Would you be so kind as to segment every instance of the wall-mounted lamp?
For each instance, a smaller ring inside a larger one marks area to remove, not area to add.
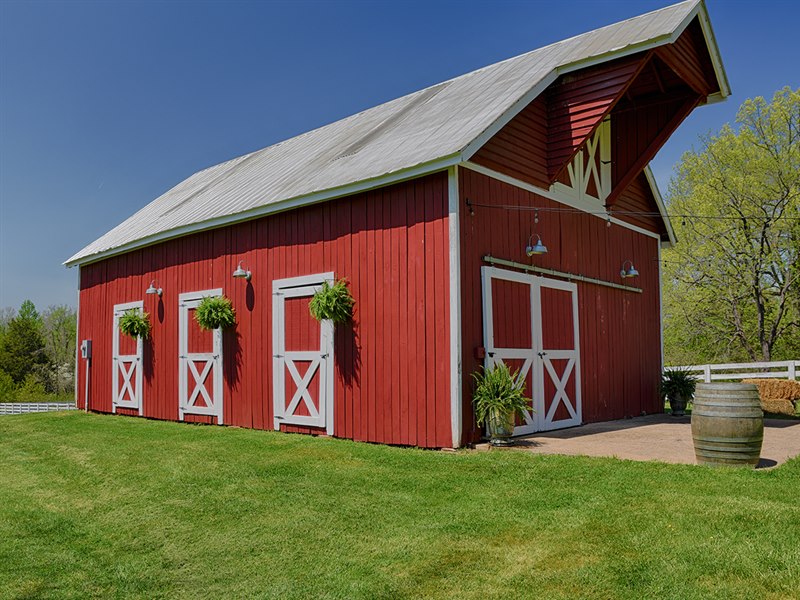
[[[639,274],[638,270],[635,268],[631,260],[626,260],[623,264],[619,275],[623,278],[630,278],[637,277]],[[625,265],[629,265],[628,269]]]
[[[250,270],[245,270],[242,266],[243,260],[240,260],[237,267],[233,274],[233,278],[243,278],[248,282],[251,280],[252,274]]]
[[[539,255],[546,254],[548,251],[547,247],[541,242],[541,237],[537,234],[532,234],[529,238],[528,243],[526,247],[525,252],[528,257],[535,255]],[[532,238],[536,235],[537,239],[536,245],[532,244]]]
[[[156,287],[157,280],[153,279],[151,282],[145,293],[148,295],[157,295],[161,298],[163,291],[161,287]]]

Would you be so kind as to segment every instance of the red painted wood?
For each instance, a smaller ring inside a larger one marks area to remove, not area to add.
[[[224,333],[223,386],[225,424],[272,429],[272,279],[329,271],[348,279],[356,304],[353,327],[338,327],[335,340],[334,393],[335,435],[375,442],[440,447],[451,445],[449,377],[447,176],[444,172],[347,198],[189,236],[82,267],[80,281],[80,339],[92,339],[94,355],[91,374],[90,408],[102,412],[111,412],[111,338],[114,304],[142,300],[153,324],[152,339],[145,345],[144,417],[178,420],[178,294],[220,287],[231,300],[237,315],[237,327]],[[240,259],[254,273],[250,284],[230,276]],[[153,278],[164,291],[161,299],[143,293]],[[286,431],[318,434],[325,432],[311,428],[283,426]],[[78,384],[81,407],[85,382],[81,360]],[[211,422],[209,417],[186,417],[189,422]]]
[[[462,310],[463,441],[476,441],[481,436],[474,424],[471,402],[471,375],[483,362],[475,358],[474,349],[483,345],[480,269],[484,255],[565,271],[579,272],[590,277],[620,282],[619,271],[624,260],[632,260],[641,274],[632,284],[644,290],[639,294],[578,282],[583,422],[593,422],[662,411],[657,392],[660,375],[660,328],[659,321],[658,240],[618,226],[607,227],[604,221],[588,214],[539,212],[539,224],[534,224],[533,212],[515,212],[498,208],[474,208],[475,215],[471,217],[465,204],[460,210]],[[461,195],[482,204],[552,207],[559,205],[544,198],[469,170],[462,168],[459,172]],[[571,318],[563,304],[554,300],[560,292],[544,290],[544,300],[548,305],[543,333],[549,342],[568,344]],[[532,231],[539,232],[550,253],[530,259],[523,252]],[[508,299],[505,307],[498,307],[525,323],[523,310]],[[498,324],[501,334],[510,338],[523,335],[508,324],[505,330]]]
[[[547,160],[549,181],[554,181],[581,146],[589,138],[646,64],[650,53],[641,53],[561,76],[547,91]]]
[[[617,218],[662,236],[666,240],[667,234],[663,219],[657,215],[659,210],[646,177],[643,172],[634,178],[617,198],[613,206],[613,210]],[[652,213],[653,216],[646,214],[630,214],[633,213]]]
[[[547,103],[545,95],[541,95],[534,100],[497,133],[472,157],[472,161],[534,185],[546,188],[549,184],[547,158]]]
[[[679,74],[697,93],[706,96],[719,91],[719,87],[705,40],[698,19],[696,18],[681,35],[675,43],[658,48],[656,52],[672,70]]]

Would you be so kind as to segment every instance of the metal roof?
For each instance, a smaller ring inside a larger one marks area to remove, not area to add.
[[[691,0],[589,32],[518,56],[394,100],[282,142],[198,172],[159,197],[66,261],[67,266],[85,263],[178,236],[333,197],[361,189],[385,184],[392,177],[398,178],[414,176],[468,159],[481,145],[562,72],[674,41],[693,18],[699,14],[713,58],[718,55],[702,0]],[[723,96],[728,93],[723,68],[716,58],[717,76]]]

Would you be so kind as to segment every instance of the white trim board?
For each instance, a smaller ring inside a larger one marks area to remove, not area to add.
[[[559,203],[585,212],[605,221],[610,221],[615,224],[660,241],[659,235],[611,216],[606,212],[602,214],[597,213],[597,206],[589,205],[574,198],[562,196],[551,191],[543,189],[472,162],[467,162],[460,165],[471,170],[497,180],[530,192]]]
[[[462,386],[461,375],[462,371],[461,356],[461,293],[460,248],[460,222],[459,218],[460,204],[458,166],[453,166],[448,169],[448,205],[449,245],[449,276],[450,380],[450,400],[452,447],[457,448],[461,446],[462,428]]]
[[[677,242],[671,222],[665,205],[650,165],[648,163],[643,170],[666,228],[669,240],[661,242],[661,247],[673,247]]]

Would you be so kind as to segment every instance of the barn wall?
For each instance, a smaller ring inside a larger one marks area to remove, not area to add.
[[[617,198],[612,208],[615,213],[615,217],[631,224],[665,237],[666,233],[663,218],[652,213],[658,213],[658,208],[645,173],[641,172],[625,189]],[[651,213],[649,214],[631,214],[633,213]]]
[[[451,446],[452,438],[450,422],[447,185],[446,172],[321,204],[181,238],[82,267],[80,289],[80,338],[94,341],[90,409],[111,412],[111,342],[113,305],[142,299],[153,324],[152,340],[145,344],[144,417],[178,420],[178,294],[221,287],[237,311],[238,327],[224,334],[224,424],[263,429],[273,428],[272,377],[272,280],[329,271],[348,279],[355,301],[354,326],[337,328],[335,339],[335,436],[358,440],[428,447]],[[230,276],[240,260],[254,273],[250,284]],[[143,294],[152,278],[164,289],[162,299]],[[82,363],[78,384],[81,404],[85,382]],[[208,422],[212,418],[187,416],[187,420]],[[295,426],[291,431],[310,431]]]
[[[462,315],[463,426],[465,443],[479,438],[474,422],[471,403],[471,375],[483,362],[476,357],[476,348],[483,346],[480,266],[484,255],[580,274],[608,281],[621,282],[619,271],[624,260],[633,260],[641,275],[629,284],[644,289],[641,294],[578,282],[583,422],[595,422],[664,411],[657,390],[660,374],[660,327],[658,259],[658,240],[617,225],[607,227],[605,220],[583,213],[539,212],[539,224],[534,224],[534,212],[475,207],[473,217],[465,204],[460,208]],[[555,207],[559,204],[527,191],[467,169],[459,169],[461,197],[470,199],[476,204]],[[531,258],[525,257],[524,250],[529,234],[538,232],[549,249],[548,254]],[[524,313],[524,306],[506,306],[509,315]]]

